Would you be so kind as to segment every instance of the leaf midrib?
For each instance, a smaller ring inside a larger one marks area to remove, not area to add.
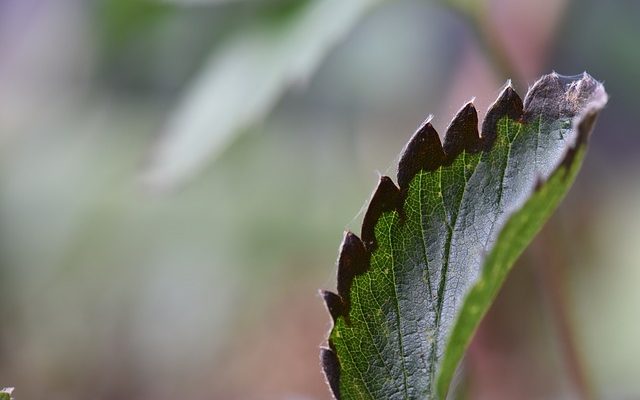
[[[452,221],[450,224],[446,216],[446,206],[444,203],[444,196],[442,192],[442,165],[439,169],[439,196],[441,200],[445,217],[444,221],[447,227],[447,237],[445,243],[445,251],[443,263],[441,270],[440,282],[438,291],[436,312],[435,329],[436,336],[431,349],[431,353],[429,358],[431,367],[429,382],[429,391],[431,391],[435,379],[436,367],[436,362],[439,338],[440,334],[440,327],[442,315],[442,309],[444,301],[444,293],[446,285],[446,280],[450,258],[450,254],[453,234],[453,228],[457,222],[461,206],[465,196],[468,184],[468,180],[463,170],[463,174],[465,181],[462,193],[454,215],[452,215]],[[463,169],[466,167],[466,149],[461,154]],[[478,160],[474,167],[473,172],[469,175],[469,179],[474,176],[476,172],[481,160]]]

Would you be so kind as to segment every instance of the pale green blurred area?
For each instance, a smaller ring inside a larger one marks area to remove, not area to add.
[[[335,259],[343,228],[359,231],[362,207],[381,173],[394,174],[398,153],[417,125],[431,113],[441,134],[458,107],[473,96],[479,111],[491,104],[509,76],[522,95],[537,76],[552,69],[567,75],[587,71],[604,82],[611,99],[598,124],[586,164],[567,201],[517,267],[479,333],[467,361],[466,390],[469,398],[576,398],[554,322],[553,302],[538,266],[553,258],[579,354],[595,398],[631,399],[640,397],[640,325],[638,321],[640,269],[640,139],[637,126],[637,94],[640,90],[639,5],[631,1],[518,1],[456,2],[455,8],[429,1],[413,0],[348,3],[348,12],[334,0],[335,18],[314,18],[310,34],[294,18],[305,10],[323,1],[183,1],[149,2],[137,0],[70,1],[17,0],[0,3],[0,317],[0,386],[15,386],[17,399],[329,399],[317,356],[330,324],[316,290],[334,287]],[[216,76],[232,98],[216,92],[199,94],[197,133],[176,162],[188,164],[204,153],[204,162],[180,179],[161,173],[165,158],[157,156],[194,90],[203,76]],[[235,61],[248,70],[246,80],[262,87],[257,101],[237,70],[230,85],[216,70],[218,57],[248,36],[255,37]],[[231,127],[215,152],[206,147],[218,140],[201,136],[220,132],[218,114]],[[493,46],[508,55],[510,77],[496,61]],[[294,46],[282,45],[278,38],[289,39],[287,26],[296,26]],[[262,53],[271,78],[261,76]],[[475,17],[484,25],[472,27]]]

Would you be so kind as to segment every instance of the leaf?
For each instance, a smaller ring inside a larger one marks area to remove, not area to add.
[[[4,388],[1,390],[0,391],[0,400],[11,400],[13,399],[12,395],[14,388],[10,387],[8,388]]]
[[[336,398],[355,399],[445,398],[455,371],[474,331],[495,297],[511,266],[556,207],[570,186],[581,164],[589,135],[597,115],[608,99],[603,86],[588,75],[566,78],[553,73],[540,78],[529,91],[523,103],[509,83],[489,110],[479,136],[477,113],[472,103],[465,105],[449,125],[442,146],[438,134],[427,120],[406,144],[398,166],[398,189],[389,177],[383,176],[373,194],[363,222],[361,239],[351,232],[345,233],[338,261],[337,293],[322,292],[334,323],[327,346],[320,351],[326,378]]]
[[[208,161],[215,158],[233,139],[235,135],[253,124],[266,115],[291,83],[304,80],[312,73],[332,47],[336,44],[370,7],[380,0],[311,0],[298,3],[296,9],[276,24],[264,24],[243,30],[228,41],[225,46],[214,54],[195,78],[171,117],[145,177],[149,184],[156,187],[173,186],[197,172]]]
[[[104,2],[98,11],[99,21],[101,24],[102,35],[107,52],[111,52],[127,43],[136,35],[152,26],[170,13],[172,9],[169,5],[158,1],[150,0],[110,0]]]

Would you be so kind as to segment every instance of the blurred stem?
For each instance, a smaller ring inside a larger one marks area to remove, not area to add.
[[[552,234],[561,231],[561,227],[551,219],[547,227],[543,229],[534,243],[532,254],[534,254],[536,269],[538,273],[541,289],[548,300],[548,306],[563,354],[563,360],[570,380],[579,399],[591,400],[595,398],[578,347],[575,342],[575,335],[568,303],[565,270],[568,264],[565,251],[559,247],[559,243],[566,243],[567,239],[564,234]]]
[[[491,27],[489,12],[486,1],[452,0],[443,0],[443,3],[459,15],[471,28],[475,37],[483,51],[487,56],[496,73],[503,79],[522,79],[523,76],[513,64],[510,57],[496,32]]]

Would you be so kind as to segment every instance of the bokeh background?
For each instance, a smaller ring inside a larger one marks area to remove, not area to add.
[[[394,174],[398,153],[419,123],[430,113],[440,133],[460,106],[473,97],[482,115],[509,77],[522,96],[540,74],[555,70],[568,76],[586,71],[605,83],[611,98],[597,125],[586,164],[568,198],[517,265],[474,340],[466,358],[462,392],[470,399],[640,398],[640,137],[637,124],[640,86],[640,3],[636,1],[560,0],[516,1],[244,0],[4,0],[0,2],[0,321],[0,385],[15,386],[17,399],[329,399],[317,356],[331,323],[316,290],[335,287],[335,259],[344,228],[359,231],[363,206],[381,173]]]

